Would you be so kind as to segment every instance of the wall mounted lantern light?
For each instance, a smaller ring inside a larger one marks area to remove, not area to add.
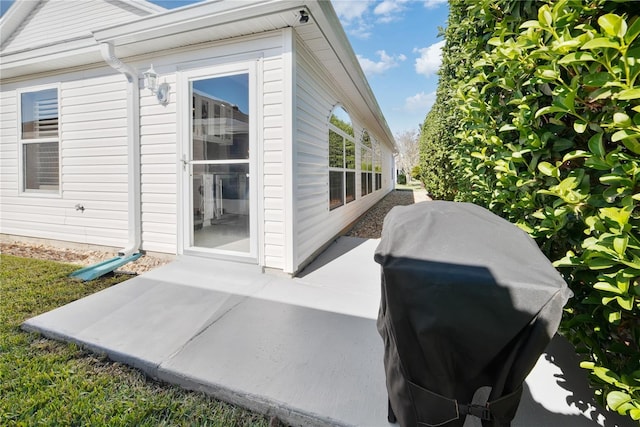
[[[153,68],[152,63],[150,67],[146,72],[143,73],[144,81],[144,86],[148,89],[154,94],[155,94],[157,99],[160,104],[165,105],[169,102],[169,91],[170,87],[168,83],[165,82],[158,85],[158,75]]]

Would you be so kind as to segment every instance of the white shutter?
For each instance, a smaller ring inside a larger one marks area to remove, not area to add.
[[[34,128],[35,138],[54,138],[58,136],[58,106],[57,93],[54,93],[55,97],[36,99],[34,103]]]

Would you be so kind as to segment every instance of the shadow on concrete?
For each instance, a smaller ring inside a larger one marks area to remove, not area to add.
[[[584,417],[604,427],[638,427],[635,423],[629,418],[607,410],[601,407],[595,400],[593,390],[589,387],[588,371],[579,367],[580,359],[575,352],[573,346],[563,337],[556,335],[547,348],[544,354],[544,360],[538,363],[548,363],[555,366],[556,370],[553,374],[555,385],[564,395],[564,401],[565,405],[582,413]]]
[[[359,246],[367,242],[372,239],[353,237],[346,237],[342,236],[334,241],[319,255],[308,265],[295,276],[299,278],[303,278],[317,271],[326,267],[330,264],[335,262],[348,253]],[[373,252],[371,252],[370,256],[373,261]]]

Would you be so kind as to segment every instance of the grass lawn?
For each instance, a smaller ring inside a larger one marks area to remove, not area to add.
[[[153,381],[140,372],[86,351],[75,345],[60,343],[43,338],[37,334],[20,331],[19,325],[27,319],[125,280],[128,276],[112,276],[84,283],[69,279],[68,274],[79,267],[60,263],[0,255],[0,426],[56,425],[75,426],[154,426],[168,425],[213,426],[268,426],[269,422],[265,417],[219,402],[208,396]]]

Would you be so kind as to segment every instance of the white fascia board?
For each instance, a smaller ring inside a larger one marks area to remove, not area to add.
[[[218,0],[200,3],[143,18],[127,23],[95,31],[93,35],[98,42],[110,42],[117,46],[153,39],[162,36],[177,34],[234,22],[249,20],[249,19],[304,7],[306,2],[301,0],[268,0],[222,1]]]
[[[383,114],[350,43],[338,18],[330,2],[320,1],[309,2],[309,9],[313,18],[316,22],[342,64],[360,94],[367,104],[370,111],[378,120],[380,124],[380,130],[388,140],[393,151],[397,151],[397,146],[395,140]],[[329,28],[331,31],[324,30]]]
[[[72,66],[76,66],[100,62],[101,58],[98,46],[93,38],[87,37],[53,45],[33,49],[29,49],[2,55],[0,55],[0,67],[2,80],[40,72],[44,72]]]
[[[161,13],[166,11],[167,9],[163,7],[150,2],[145,0],[120,0],[127,4],[135,7],[141,10],[151,13]]]

